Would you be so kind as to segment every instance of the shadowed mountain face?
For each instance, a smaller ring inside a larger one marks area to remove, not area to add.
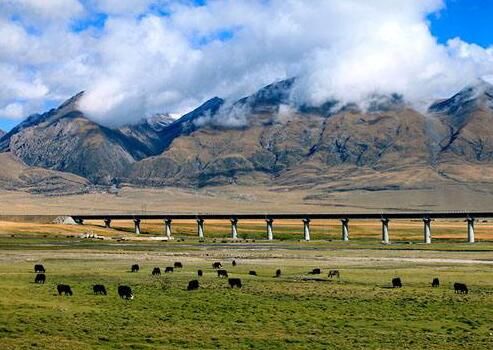
[[[161,151],[159,133],[163,130],[159,123],[152,124],[147,122],[138,123],[134,128],[124,127],[120,129],[111,129],[97,124],[86,118],[77,108],[77,102],[82,92],[67,101],[59,107],[41,115],[33,115],[0,139],[0,152],[10,152],[28,165],[33,166],[73,173],[88,178],[93,182],[106,184],[111,182],[113,178],[124,175],[132,163]]]
[[[490,127],[493,120],[493,85],[482,82],[474,86],[469,87],[463,90],[451,98],[447,100],[436,103],[430,107],[430,112],[440,119],[447,129],[446,133],[439,143],[442,160],[459,162],[464,161],[479,163],[490,162],[493,160],[493,129]]]
[[[73,173],[88,178],[94,183],[126,182],[147,186],[191,186],[224,185],[233,183],[250,185],[261,184],[302,188],[335,184],[346,190],[353,188],[379,188],[376,184],[398,188],[402,186],[425,186],[428,180],[441,181],[453,178],[457,181],[470,181],[469,173],[477,181],[481,181],[480,166],[493,162],[493,132],[490,126],[493,119],[493,87],[483,82],[467,88],[451,98],[431,105],[427,116],[409,107],[401,95],[371,96],[365,112],[354,105],[341,105],[331,100],[320,106],[292,106],[290,95],[295,80],[291,79],[269,85],[250,96],[229,104],[221,98],[215,97],[176,121],[165,115],[159,115],[136,124],[114,129],[106,128],[87,119],[77,108],[78,95],[48,113],[32,116],[0,139],[0,151],[11,153],[29,165]]]
[[[1,128],[0,130],[0,138],[4,136],[5,134],[5,133]]]

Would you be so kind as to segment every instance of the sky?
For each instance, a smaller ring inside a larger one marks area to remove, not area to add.
[[[48,110],[82,90],[86,91],[78,107],[93,120],[111,126],[134,122],[157,113],[183,114],[210,98],[218,96],[233,100],[252,93],[268,83],[294,76],[298,78],[292,97],[292,104],[320,104],[329,99],[363,104],[371,94],[401,93],[411,103],[422,107],[434,99],[446,97],[480,78],[493,81],[493,35],[490,29],[493,18],[493,1],[485,0],[212,0],[0,0],[0,128],[7,131],[31,114]]]

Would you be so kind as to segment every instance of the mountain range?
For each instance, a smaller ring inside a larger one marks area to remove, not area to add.
[[[184,187],[261,184],[286,190],[315,188],[336,191],[424,188],[437,183],[490,183],[493,179],[493,130],[490,126],[493,120],[493,86],[482,81],[463,89],[450,98],[435,102],[424,112],[416,110],[401,95],[371,96],[364,111],[355,104],[342,104],[331,100],[319,106],[293,106],[289,100],[295,79],[288,79],[268,85],[252,95],[230,103],[218,97],[212,98],[191,112],[176,120],[165,114],[160,114],[131,125],[114,128],[106,127],[91,120],[77,107],[83,91],[47,113],[32,115],[6,134],[0,134],[0,186],[4,188],[18,188],[36,192],[75,193],[91,186],[129,185],[147,187],[179,186]]]

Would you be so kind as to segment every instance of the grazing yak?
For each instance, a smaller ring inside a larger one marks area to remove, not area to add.
[[[466,285],[467,284],[461,283],[454,283],[454,289],[455,293],[466,294],[468,294],[468,289]]]
[[[153,276],[157,275],[161,275],[161,271],[159,267],[154,267],[152,273]]]
[[[256,271],[251,270],[250,272],[249,270],[249,275],[253,276],[257,276],[257,275]]]
[[[219,262],[216,262],[212,263],[212,268],[214,269],[218,269],[222,268],[222,264]]]
[[[239,288],[242,288],[242,284],[241,279],[237,278],[230,278],[229,277],[228,282],[231,288],[234,288],[235,286]]]
[[[44,273],[46,272],[44,266],[40,264],[35,264],[34,267],[34,272],[37,273]]]
[[[70,286],[68,285],[61,284],[57,285],[57,290],[59,295],[61,295],[63,292],[65,296],[66,295],[72,296],[73,294],[73,293]]]
[[[398,276],[397,278],[393,278],[392,281],[392,287],[395,288],[400,288],[402,287],[402,283],[400,278]]]
[[[190,291],[199,289],[199,281],[197,280],[193,280],[188,283],[188,285],[187,290]]]
[[[281,277],[281,270],[279,269],[277,269],[275,275],[276,278]]]
[[[440,283],[438,278],[434,278],[432,282],[432,287],[439,287]]]
[[[183,268],[183,266],[181,262],[175,262],[174,264],[174,268]]]
[[[119,286],[118,288],[118,292],[119,296],[123,299],[131,300],[134,299],[134,296],[130,287],[128,286]]]
[[[174,270],[175,269],[171,266],[169,266],[165,268],[165,273],[172,273]]]
[[[315,268],[310,272],[309,273],[309,274],[313,274],[313,275],[317,274],[321,274],[321,269],[319,268]]]
[[[337,270],[330,270],[328,276],[328,278],[333,278],[335,277],[340,278],[340,272]]]
[[[228,277],[228,272],[226,270],[222,269],[221,270],[217,270],[217,276],[220,277]]]
[[[233,267],[237,265],[236,261],[234,260],[233,259],[232,264]]]
[[[202,270],[198,270],[197,273],[199,277],[202,277],[203,275],[203,271]]]
[[[46,280],[46,278],[45,274],[41,273],[40,273],[36,275],[35,280],[34,282],[38,284],[44,284]]]
[[[138,264],[133,264],[131,267],[131,272],[138,272],[140,268]]]
[[[107,293],[106,289],[104,285],[94,285],[93,288],[93,292],[94,294],[107,295]]]

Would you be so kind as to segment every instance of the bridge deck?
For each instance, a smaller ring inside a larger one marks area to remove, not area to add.
[[[332,220],[349,219],[421,219],[425,218],[436,219],[455,219],[478,218],[493,218],[493,212],[388,212],[386,213],[261,213],[239,214],[230,213],[210,214],[205,213],[189,214],[109,214],[87,215],[72,215],[73,220],[103,220],[107,219],[114,220],[131,220],[135,219],[146,220],[163,220],[167,219],[176,220],[210,219],[227,220],[234,218],[239,220],[244,219],[257,219],[261,220],[266,219],[303,219],[308,218],[313,220],[320,219]]]

